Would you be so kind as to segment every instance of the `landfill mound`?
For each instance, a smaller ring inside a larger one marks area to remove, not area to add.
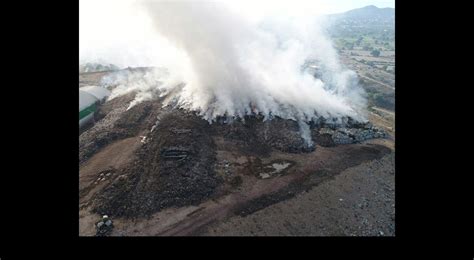
[[[265,121],[262,115],[248,115],[241,119],[218,118],[214,123],[210,124],[195,113],[163,105],[162,99],[145,101],[127,109],[136,96],[134,92],[109,100],[98,108],[93,125],[79,134],[79,165],[83,172],[80,178],[80,195],[81,205],[90,206],[93,212],[103,215],[131,218],[149,216],[166,208],[195,205],[213,198],[217,198],[229,191],[227,187],[236,189],[245,183],[255,181],[251,175],[261,180],[269,180],[286,173],[302,170],[300,163],[294,164],[293,159],[299,160],[323,147],[329,147],[359,143],[367,139],[387,137],[387,133],[369,123],[357,122],[347,117],[342,124],[331,120],[320,120],[316,122],[308,122],[313,145],[308,145],[302,137],[300,126],[296,121],[276,117]],[[117,163],[102,169],[97,168],[90,161],[98,162],[102,165],[109,165],[109,154],[134,154]],[[93,74],[83,74],[82,82],[89,82],[99,85],[101,79]],[[278,159],[274,154],[284,155],[287,159]],[[131,149],[125,153],[122,149]],[[245,175],[236,174],[240,171]]]
[[[236,120],[230,123],[220,120],[211,124],[192,112],[166,107],[162,109],[160,101],[148,101],[126,110],[117,103],[115,109],[105,106],[100,110],[105,114],[98,123],[80,138],[82,160],[86,160],[101,147],[115,140],[141,134],[143,144],[136,152],[136,159],[118,172],[112,182],[93,197],[94,213],[135,218],[147,216],[166,208],[195,205],[214,196],[219,186],[224,180],[215,172],[216,160],[216,138],[227,140],[243,155],[261,158],[269,157],[273,151],[288,153],[312,153],[317,146],[308,147],[301,136],[297,122],[278,118],[265,121],[259,116],[248,116],[241,120]],[[331,146],[360,142],[367,139],[385,137],[386,133],[368,123],[358,123],[349,121],[345,126],[338,126],[327,122],[311,123],[311,134],[316,145]],[[100,125],[106,119],[110,120],[108,128]],[[109,118],[114,111],[118,111],[113,120]]]
[[[130,166],[124,169],[111,185],[98,194],[94,211],[103,215],[106,211],[109,215],[133,217],[148,215],[167,207],[174,206],[181,206],[198,203],[207,198],[214,192],[219,183],[219,179],[212,169],[215,161],[215,150],[213,140],[209,134],[211,126],[205,121],[194,115],[177,110],[160,118],[159,122],[153,130],[146,138],[142,147],[137,153],[138,159]]]

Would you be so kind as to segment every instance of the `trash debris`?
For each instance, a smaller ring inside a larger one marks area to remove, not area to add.
[[[170,131],[176,134],[181,134],[190,133],[191,131],[191,129],[184,129],[172,128]]]
[[[167,159],[182,160],[186,158],[188,156],[189,152],[187,149],[185,149],[174,147],[170,147],[172,148],[167,148],[162,150],[161,155],[162,157]]]

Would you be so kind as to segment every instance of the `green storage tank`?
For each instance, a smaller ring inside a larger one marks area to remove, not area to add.
[[[79,126],[80,128],[92,120],[99,104],[106,101],[107,97],[110,96],[110,91],[103,87],[95,86],[87,86],[79,88]]]

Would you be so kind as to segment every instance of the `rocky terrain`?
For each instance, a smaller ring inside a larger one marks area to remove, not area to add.
[[[114,227],[111,236],[131,235],[394,235],[394,141],[393,120],[378,114],[371,114],[370,123],[357,123],[348,119],[341,125],[330,121],[311,122],[310,129],[314,145],[308,146],[301,136],[297,122],[280,118],[264,121],[257,115],[229,123],[223,119],[211,124],[191,112],[162,106],[161,100],[146,101],[126,111],[134,93],[110,100],[99,108],[94,124],[79,135],[79,196],[80,235],[95,235],[95,224],[104,214],[113,219]],[[82,74],[80,80],[98,84],[99,76]]]

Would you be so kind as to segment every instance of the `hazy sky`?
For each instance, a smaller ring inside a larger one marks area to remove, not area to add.
[[[363,7],[369,5],[374,5],[380,8],[386,7],[390,7],[394,8],[394,0],[390,1],[364,0],[244,0],[240,1],[226,0],[217,0],[220,2],[226,2],[238,8],[246,9],[249,13],[281,13],[295,15],[327,14],[343,12],[353,9]]]

